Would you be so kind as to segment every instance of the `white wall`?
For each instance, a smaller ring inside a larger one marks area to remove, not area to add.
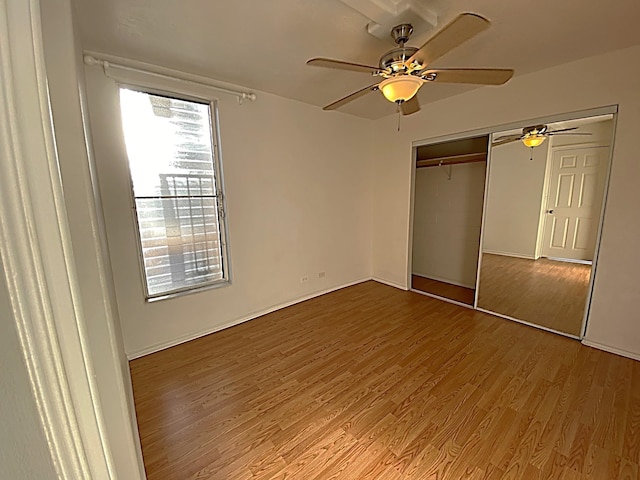
[[[485,162],[451,165],[451,178],[448,177],[449,166],[421,168],[416,169],[412,253],[412,273],[430,278],[471,288],[475,288],[485,177]]]
[[[489,180],[487,190],[487,206],[485,214],[485,226],[483,244],[484,252],[535,259],[538,230],[549,142],[533,149],[533,153],[520,142],[516,142],[491,148]]]
[[[233,96],[219,95],[222,155],[227,204],[232,276],[232,285],[145,304],[139,266],[127,165],[121,131],[116,85],[97,67],[87,67],[86,72],[92,132],[118,303],[127,355],[135,356],[236,323],[270,309],[324,291],[371,277],[371,166],[368,136],[372,122],[258,92],[257,100],[239,105]],[[301,276],[308,276],[308,283],[300,283]],[[170,88],[185,88],[168,82]],[[318,278],[318,272],[326,272],[325,278]]]
[[[640,189],[636,187],[640,174],[640,163],[636,140],[640,122],[640,91],[637,87],[637,79],[640,75],[640,47],[633,47],[559,66],[513,79],[505,86],[484,88],[431,104],[403,124],[403,131],[397,134],[393,131],[395,118],[388,117],[377,122],[373,138],[378,140],[375,144],[374,210],[373,241],[373,275],[406,286],[408,266],[408,246],[411,176],[411,141],[436,137],[551,115],[615,104],[619,104],[619,111],[608,200],[587,336],[589,342],[611,350],[615,349],[640,357],[640,328],[637,311],[640,300],[640,258],[637,254],[637,245],[640,240],[640,218],[637,214],[637,206],[640,202]],[[541,92],[534,102],[529,101],[531,91]],[[597,71],[606,75],[593,75]]]

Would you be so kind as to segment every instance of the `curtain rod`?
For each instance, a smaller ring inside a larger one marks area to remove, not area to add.
[[[97,65],[102,67],[105,71],[109,67],[113,67],[134,72],[150,75],[161,78],[194,84],[207,87],[220,92],[235,95],[240,103],[245,99],[252,101],[256,100],[256,94],[252,92],[234,89],[218,86],[213,83],[202,80],[197,80],[191,79],[186,76],[181,77],[176,75],[165,74],[139,68],[99,58],[94,55],[86,54],[83,57],[84,63],[89,66],[93,66]]]

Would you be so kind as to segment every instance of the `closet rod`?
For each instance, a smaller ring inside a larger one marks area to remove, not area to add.
[[[416,162],[416,168],[433,167],[466,163],[485,162],[487,157],[485,152],[478,153],[466,154],[418,160]]]

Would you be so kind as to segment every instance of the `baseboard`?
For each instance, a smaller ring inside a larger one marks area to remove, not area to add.
[[[202,337],[243,323],[292,305],[338,290],[371,280],[373,278],[367,277],[361,279],[320,291],[255,312],[248,314],[248,315],[205,330],[190,333],[169,341],[160,343],[132,352],[126,354],[128,360],[132,360]]]
[[[572,263],[586,265],[592,265],[594,261],[584,260],[568,259],[564,258],[548,257],[541,257],[546,259],[559,262]]]
[[[411,289],[410,291],[418,294],[439,300],[466,308],[470,309],[475,310],[474,306],[457,301],[452,299],[427,292],[421,291],[422,290]]]
[[[467,284],[443,278],[430,275],[421,274],[421,273],[414,272],[413,275],[420,276],[420,277],[441,282],[446,283],[457,286],[466,288],[475,289],[475,285],[471,284]]]
[[[504,252],[484,249],[483,252],[489,254],[505,256],[510,257],[526,259],[531,260],[536,260],[538,259],[534,256],[530,255],[525,255],[508,252]]]
[[[406,285],[402,285],[394,282],[389,281],[376,277],[371,277],[370,279],[379,283],[380,283],[396,288],[406,291],[409,289]]]
[[[631,352],[621,349],[596,342],[585,339],[582,339],[582,344],[586,346],[594,348],[614,354],[635,360],[640,361],[640,353]]]
[[[575,335],[564,332],[533,323],[522,320],[506,315],[495,312],[477,306],[476,310],[481,312],[501,318],[531,327],[548,332],[576,340],[580,341],[580,337]]]

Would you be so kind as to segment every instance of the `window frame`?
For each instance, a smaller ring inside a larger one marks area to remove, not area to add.
[[[219,115],[218,102],[216,98],[201,97],[167,89],[161,89],[125,82],[116,82],[118,103],[119,123],[122,134],[123,149],[128,173],[130,200],[133,224],[135,232],[137,253],[140,277],[144,295],[144,302],[149,303],[231,285],[232,281],[227,214],[226,196],[224,188],[224,180]],[[137,205],[130,162],[125,141],[120,92],[122,88],[137,92],[207,105],[209,109],[209,126],[211,138],[215,193],[218,205],[217,211],[218,223],[220,234],[220,250],[222,265],[222,278],[193,285],[177,288],[157,294],[149,294],[148,279],[146,273]]]

